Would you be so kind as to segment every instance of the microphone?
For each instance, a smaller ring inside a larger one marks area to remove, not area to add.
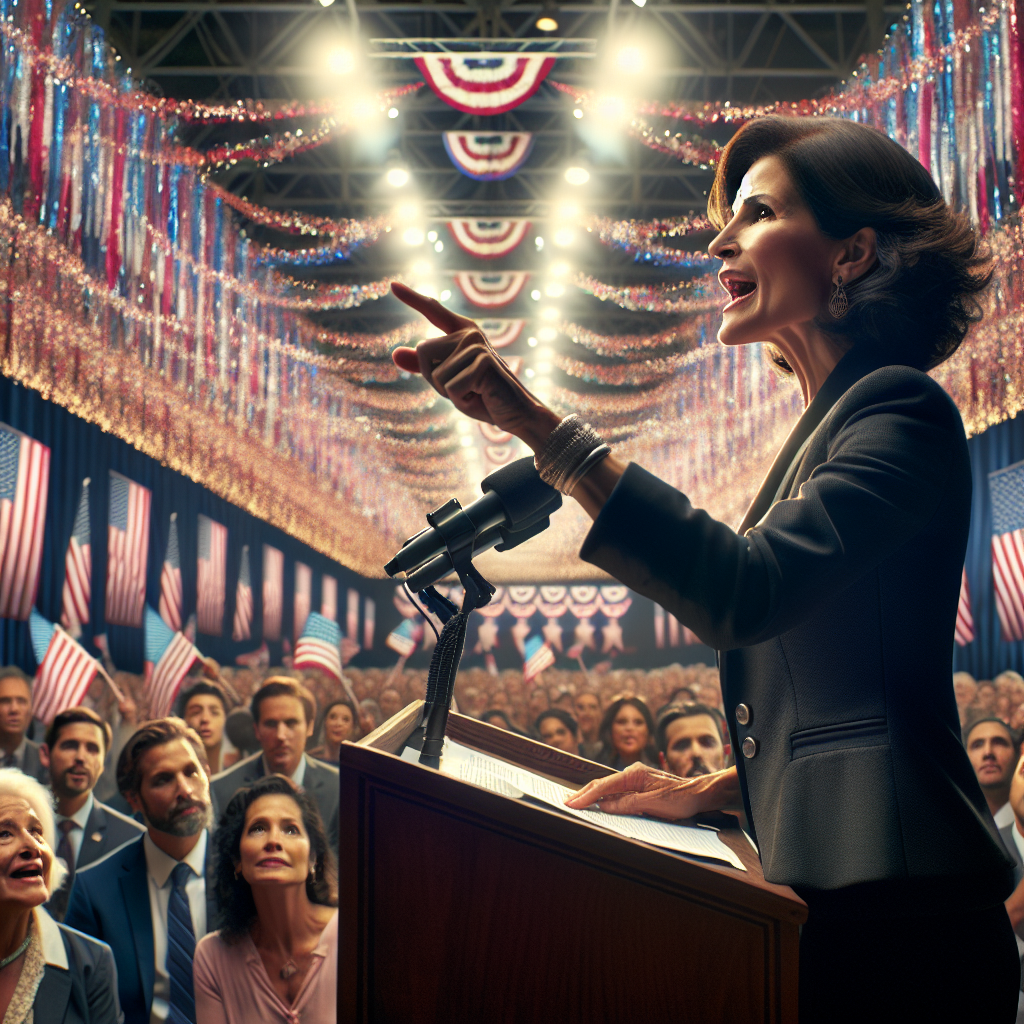
[[[385,572],[392,577],[401,572],[406,573],[409,589],[416,592],[444,577],[455,568],[450,552],[452,546],[463,548],[472,543],[472,557],[492,547],[502,551],[515,547],[548,527],[550,514],[562,506],[561,493],[541,480],[532,457],[524,457],[498,470],[481,481],[483,496],[464,509],[455,498],[427,516],[430,526],[410,539],[385,567]]]

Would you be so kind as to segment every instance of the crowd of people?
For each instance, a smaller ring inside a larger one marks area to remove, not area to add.
[[[338,763],[341,744],[368,733],[425,693],[425,670],[348,668],[342,684],[321,672],[271,668],[223,668],[209,661],[198,666],[184,683],[172,718],[148,719],[144,679],[121,671],[114,676],[122,697],[97,684],[83,705],[63,711],[46,727],[32,717],[32,680],[17,668],[0,668],[0,1019],[114,1024],[122,1013],[128,1024],[169,1021],[232,1024],[257,1020],[296,1024],[330,1020],[335,1010],[337,944]],[[733,763],[716,668],[700,664],[645,671],[572,672],[549,670],[526,685],[520,672],[461,671],[455,699],[464,714],[620,770],[639,761],[685,778],[716,771]],[[1007,671],[989,683],[958,674],[953,682],[967,750],[1004,841],[1024,879],[1024,772],[1018,728],[1024,715],[1024,678]],[[1024,920],[1024,883],[1007,904],[1015,926]],[[58,982],[61,971],[72,976],[71,986]]]

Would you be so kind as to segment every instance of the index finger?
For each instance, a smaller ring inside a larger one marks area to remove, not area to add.
[[[622,771],[601,779],[593,780],[565,800],[566,805],[577,809],[587,807],[608,795],[638,792],[634,773]]]
[[[471,320],[455,313],[444,306],[437,300],[422,294],[399,282],[395,281],[391,283],[391,291],[398,299],[423,315],[432,324],[446,333],[451,333],[472,324]]]

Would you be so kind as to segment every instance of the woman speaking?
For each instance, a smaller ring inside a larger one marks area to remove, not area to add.
[[[685,781],[641,764],[581,789],[571,804],[673,819],[724,807],[742,795],[768,881],[792,886],[810,907],[801,936],[800,1021],[972,1019],[1009,1024],[1016,1012],[1021,970],[1004,901],[1012,889],[1012,871],[961,743],[950,675],[953,632],[970,516],[971,474],[963,426],[952,400],[924,373],[951,356],[981,313],[977,299],[992,273],[966,218],[950,211],[926,170],[903,149],[874,129],[843,120],[771,118],[751,122],[736,134],[721,157],[708,211],[719,232],[708,251],[722,262],[719,279],[728,295],[717,340],[726,346],[767,342],[775,364],[800,382],[805,408],[737,531],[713,520],[674,489],[634,464],[626,465],[577,417],[560,418],[524,389],[473,322],[398,284],[394,293],[447,334],[393,353],[399,368],[420,374],[463,413],[511,432],[532,448],[542,477],[578,501],[595,521],[580,556],[662,605],[718,652],[736,767]]]

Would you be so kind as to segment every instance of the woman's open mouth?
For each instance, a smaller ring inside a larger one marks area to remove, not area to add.
[[[745,299],[749,297],[755,292],[757,287],[754,282],[735,278],[728,278],[722,281],[731,296],[731,301],[725,306],[723,311],[732,308]]]
[[[40,865],[36,864],[32,864],[20,869],[11,872],[10,877],[14,879],[29,879],[42,878],[42,869]]]

